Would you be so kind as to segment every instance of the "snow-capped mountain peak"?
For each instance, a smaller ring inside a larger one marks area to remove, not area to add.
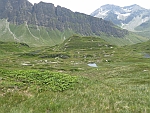
[[[99,8],[92,13],[91,12],[91,16],[92,16],[105,19],[106,20],[111,21],[115,24],[116,24],[122,27],[122,28],[126,28],[126,29],[134,31],[134,28],[147,21],[150,20],[150,10],[143,8],[138,5],[134,4],[130,6],[128,6],[122,7],[110,4],[105,4],[107,5],[104,5]]]

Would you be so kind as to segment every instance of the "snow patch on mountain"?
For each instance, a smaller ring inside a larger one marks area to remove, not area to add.
[[[105,10],[102,8],[97,9],[95,12],[94,11],[92,15],[96,15],[93,17],[104,18],[106,17],[108,12],[109,12],[109,10]]]
[[[131,13],[133,11],[131,9],[123,8],[122,9],[127,13]]]
[[[105,18],[106,17],[108,12],[110,11],[108,10],[103,10],[101,7],[99,10],[99,13],[96,15],[100,18]]]
[[[145,22],[149,20],[150,18],[150,17],[147,17],[143,18],[142,16],[138,16],[134,18],[133,19],[133,20],[129,22],[129,23],[124,25],[123,27],[122,25],[122,28],[127,29],[131,31],[136,31],[133,29]]]
[[[104,19],[110,21],[111,21],[115,24],[116,24],[121,27],[132,31],[136,31],[134,29],[138,26],[147,21],[150,20],[150,10],[143,8],[138,5],[135,4],[130,6],[121,7],[113,5],[108,4],[103,6],[102,6],[98,9],[92,13],[91,12],[91,16],[92,16]]]
[[[118,12],[115,12],[116,16],[117,14],[117,19],[120,20],[125,20],[129,15],[130,17],[131,13],[126,13],[122,14]]]

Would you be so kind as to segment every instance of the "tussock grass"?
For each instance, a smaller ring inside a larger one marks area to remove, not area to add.
[[[144,58],[143,52],[149,54],[148,50],[149,46],[149,42],[137,45],[120,47],[114,46],[98,38],[88,37],[75,37],[78,39],[69,39],[61,45],[52,47],[40,48],[36,48],[22,49],[19,51],[14,51],[16,52],[9,51],[3,55],[0,55],[0,70],[0,113],[69,113],[150,113],[150,97],[149,99],[150,91],[150,58]],[[97,63],[98,67],[94,68],[90,67],[87,64],[91,62]],[[63,91],[59,90],[60,86],[66,87]],[[65,55],[70,56],[64,59],[60,56]],[[26,63],[31,65],[22,65],[22,63]],[[77,46],[77,44],[81,45],[81,48]],[[57,89],[58,90],[53,90],[52,86],[53,87]],[[42,56],[50,56],[48,57],[40,57]]]

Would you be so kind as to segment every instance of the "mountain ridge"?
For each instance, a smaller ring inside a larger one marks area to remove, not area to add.
[[[88,15],[83,14],[76,12],[75,13],[70,10],[60,6],[55,7],[54,4],[50,3],[39,2],[39,3],[33,5],[29,2],[27,0],[17,1],[19,0],[12,1],[14,0],[7,0],[4,2],[4,0],[0,0],[4,3],[0,5],[6,6],[5,7],[4,10],[1,11],[0,16],[1,19],[6,18],[8,18],[8,21],[14,24],[20,25],[25,23],[35,25],[47,27],[51,29],[57,29],[61,31],[65,30],[66,29],[71,29],[81,34],[85,35],[89,34],[94,33],[97,35],[101,32],[109,32],[110,34],[115,36],[111,29],[114,28],[112,23],[109,22],[101,19],[94,18]],[[117,36],[118,37],[122,37],[119,33],[124,31],[119,29],[117,29],[116,32]],[[102,28],[104,26],[108,29],[102,29]],[[17,3],[18,7],[14,7]],[[88,28],[90,30],[88,30],[84,28]],[[78,29],[76,28],[77,26],[78,28]],[[118,33],[117,30],[119,31]],[[78,23],[78,27],[77,25]],[[95,28],[96,26],[96,30]],[[109,28],[110,26],[110,30]]]
[[[91,16],[92,16],[104,19],[110,21],[111,21],[115,24],[118,25],[123,28],[131,31],[135,31],[135,28],[142,24],[143,23],[149,20],[150,20],[150,15],[149,17],[150,11],[149,9],[146,9],[136,4],[135,4],[128,6],[122,7],[115,5],[109,4],[105,4],[107,5],[104,5],[99,8],[92,13],[91,12]]]
[[[73,12],[69,9],[59,6],[55,7],[53,3],[48,3],[40,2],[33,5],[29,1],[25,0],[0,0],[0,30],[0,41],[16,41],[22,43],[26,43],[30,46],[53,46],[61,43],[66,39],[73,35],[88,36],[94,36],[108,40],[110,43],[111,38],[115,39],[116,40],[123,40],[120,45],[126,44],[131,41],[129,40],[131,35],[130,34],[127,30],[121,28],[115,25],[111,22],[105,20],[81,13],[77,12]],[[142,37],[141,41],[145,41]],[[138,36],[136,40],[140,40],[138,38]],[[140,42],[140,41],[135,41],[137,42],[135,43]]]

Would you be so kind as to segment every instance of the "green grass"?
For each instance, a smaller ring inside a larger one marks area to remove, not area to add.
[[[77,83],[77,77],[73,76],[70,76],[66,74],[57,73],[53,73],[48,71],[28,70],[17,70],[13,71],[5,70],[0,70],[1,77],[2,81],[2,87],[1,85],[2,90],[5,90],[5,88],[10,88],[17,87],[18,89],[35,88],[38,92],[47,91],[63,91],[68,89],[73,88],[73,84]],[[3,89],[4,85],[6,87]],[[3,81],[4,79],[4,83]]]
[[[76,33],[71,30],[67,30],[67,29],[63,31],[56,30],[52,30],[48,28],[40,26],[30,25],[24,24],[26,23],[19,25],[15,25],[8,22],[4,19],[0,20],[0,41],[11,42],[16,42],[25,43],[29,45],[30,46],[38,47],[41,46],[53,46],[61,43],[66,39],[72,35]]]
[[[3,55],[8,54],[6,53],[10,54],[16,52],[23,52],[24,50],[24,52],[28,50],[29,48],[29,46],[27,44],[23,43],[9,42],[1,42],[0,40],[0,54],[1,52],[0,56]]]
[[[78,35],[82,35],[83,34],[79,34],[72,30],[70,29],[66,29],[62,31],[56,30],[58,29],[52,29],[54,30],[41,26],[29,25],[25,23],[20,25],[15,25],[8,22],[7,21],[6,19],[1,19],[0,22],[0,41],[11,42],[16,42],[25,43],[29,45],[31,47],[51,46],[58,45],[64,42],[64,40],[65,40],[74,35],[78,34]],[[107,34],[102,34],[99,36],[95,36],[93,37],[98,37],[102,39],[103,39],[111,44],[119,46],[135,44],[136,43],[147,41],[148,39],[141,36],[137,35],[133,33],[129,33],[129,34],[122,38],[118,38],[111,36],[105,35]]]
[[[150,91],[150,58],[144,58],[144,53],[149,53],[149,42],[140,43],[135,45],[119,47],[113,45],[107,42],[102,39],[93,37],[84,37],[74,36],[69,38],[62,44],[57,46],[49,47],[29,48],[31,47],[21,46],[20,48],[20,44],[9,43],[1,44],[0,51],[3,51],[3,55],[0,55],[0,113],[149,113],[150,111],[150,97],[149,99]],[[87,64],[92,62],[96,63],[98,66],[97,68],[89,67]],[[12,49],[10,52],[10,47]]]
[[[137,34],[143,36],[144,37],[148,37],[146,38],[150,39],[150,31],[149,33],[150,29],[150,21],[148,21],[142,24],[136,28],[134,29],[138,31]]]
[[[23,112],[27,113],[28,112],[38,112],[36,113],[45,112],[57,112],[55,113],[63,112],[68,113],[73,112],[77,113],[77,112],[81,113],[88,112],[86,113],[95,112],[95,113],[102,112],[130,112],[128,113],[137,112],[149,112],[149,108],[150,102],[149,97],[150,91],[149,82],[150,84],[149,74],[149,70],[143,73],[142,66],[138,65],[133,65],[131,66],[127,65],[125,66],[116,66],[114,67],[110,66],[96,69],[92,69],[82,72],[75,72],[79,75],[86,76],[86,78],[80,79],[80,82],[78,82],[78,86],[72,90],[68,90],[63,92],[53,92],[49,91],[38,93],[36,91],[33,93],[28,89],[21,90],[17,89],[11,90],[6,87],[5,92],[2,97],[2,102],[4,101],[3,105],[1,109],[4,112],[16,113]],[[138,66],[139,71],[136,70]],[[134,66],[134,68],[131,67]]]
[[[105,35],[101,37],[101,38],[105,40],[111,44],[119,46],[132,45],[138,43],[144,42],[148,41],[148,38],[144,37],[145,36],[136,35],[136,33],[129,32],[129,34],[122,38],[118,38],[110,37],[105,36]]]

